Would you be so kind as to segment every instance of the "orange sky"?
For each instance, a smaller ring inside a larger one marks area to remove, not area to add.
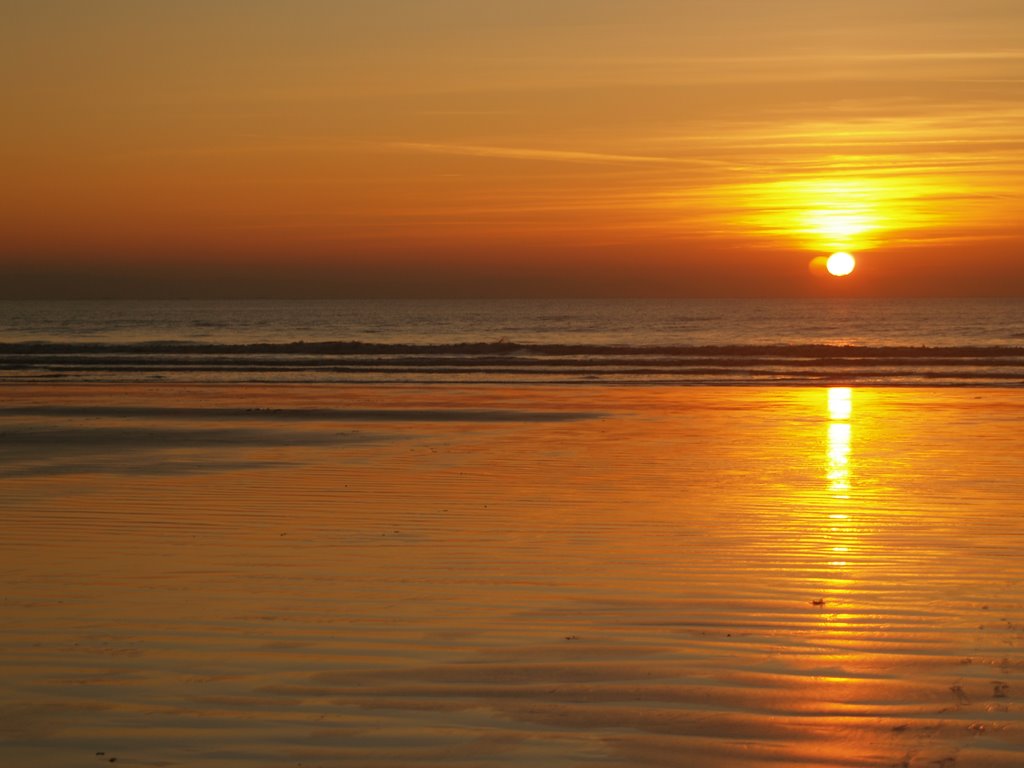
[[[1024,5],[1018,0],[523,0],[510,4],[475,0],[326,0],[142,3],[125,0],[7,0],[0,29],[0,72],[5,100],[0,149],[0,296],[340,296],[1024,295]],[[806,266],[813,257],[842,248],[859,255],[859,269],[843,280],[812,276]]]

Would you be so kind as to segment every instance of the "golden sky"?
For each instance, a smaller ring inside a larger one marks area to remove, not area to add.
[[[429,295],[1024,295],[1024,2],[1013,0],[376,0],[175,0],[5,0],[0,17],[0,68],[5,104],[0,129],[0,295],[291,295],[344,296]],[[806,268],[812,258],[838,249],[857,254],[859,269],[847,279],[815,277]]]

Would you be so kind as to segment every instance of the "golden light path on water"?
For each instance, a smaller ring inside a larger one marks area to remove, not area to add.
[[[10,402],[36,408],[0,410],[1,491],[7,508],[0,560],[5,599],[0,604],[1,746],[10,765],[81,766],[101,751],[121,764],[181,764],[209,768],[281,765],[678,766],[681,758],[710,768],[1019,766],[1024,758],[1024,517],[1021,513],[1024,392],[1010,389],[695,387],[263,387],[91,386],[9,387]]]
[[[847,387],[834,387],[828,389],[828,414],[830,420],[828,426],[828,454],[829,464],[828,469],[829,489],[840,498],[848,498],[847,494],[850,489],[850,450],[852,429],[850,421],[852,413],[852,390]]]

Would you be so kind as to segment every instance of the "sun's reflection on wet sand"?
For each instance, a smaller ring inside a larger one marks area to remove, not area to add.
[[[827,515],[823,526],[824,560],[828,573],[823,584],[825,596],[817,604],[824,609],[821,625],[831,640],[841,642],[851,639],[852,626],[848,621],[852,616],[842,612],[843,603],[848,603],[854,582],[850,572],[850,560],[856,549],[857,526],[851,505],[851,450],[853,406],[853,390],[848,387],[832,387],[827,390],[827,419],[825,470],[825,480],[827,484]]]
[[[828,456],[827,465],[827,476],[830,492],[837,498],[848,498],[850,489],[850,461],[852,430],[851,421],[853,410],[853,400],[852,389],[848,387],[833,387],[828,390],[828,415],[830,420],[827,435]]]
[[[827,429],[826,468],[825,475],[830,498],[838,503],[850,501],[851,481],[851,453],[853,402],[853,390],[848,387],[832,387],[827,390],[827,412],[829,421]],[[854,526],[850,513],[845,504],[840,504],[828,513],[828,535],[831,545],[827,554],[831,559],[827,565],[834,567],[845,567],[851,543],[850,537],[854,534]]]
[[[853,407],[853,392],[851,387],[832,387],[828,389],[828,406],[829,418],[836,421],[841,420],[849,420],[852,415]]]
[[[858,598],[859,585],[855,566],[861,543],[856,501],[853,491],[852,428],[854,392],[850,387],[831,387],[826,390],[826,421],[823,466],[824,493],[819,494],[817,505],[821,521],[821,536],[819,596],[812,602],[819,612],[814,633],[816,652],[811,653],[806,661],[829,671],[826,675],[814,676],[815,684],[808,687],[802,706],[816,710],[820,715],[819,724],[828,723],[834,730],[835,737],[830,747],[834,759],[855,759],[862,745],[846,736],[848,713],[858,710],[862,701],[871,695],[872,682],[859,673],[864,656],[857,650],[862,638],[863,609]]]

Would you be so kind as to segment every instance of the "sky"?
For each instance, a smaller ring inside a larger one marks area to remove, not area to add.
[[[0,11],[0,80],[5,104],[0,129],[0,298],[72,297],[703,296],[1024,296],[1024,4],[1018,0],[295,0],[5,0]],[[826,277],[808,268],[813,259],[841,249],[856,254],[858,269],[846,278]]]

